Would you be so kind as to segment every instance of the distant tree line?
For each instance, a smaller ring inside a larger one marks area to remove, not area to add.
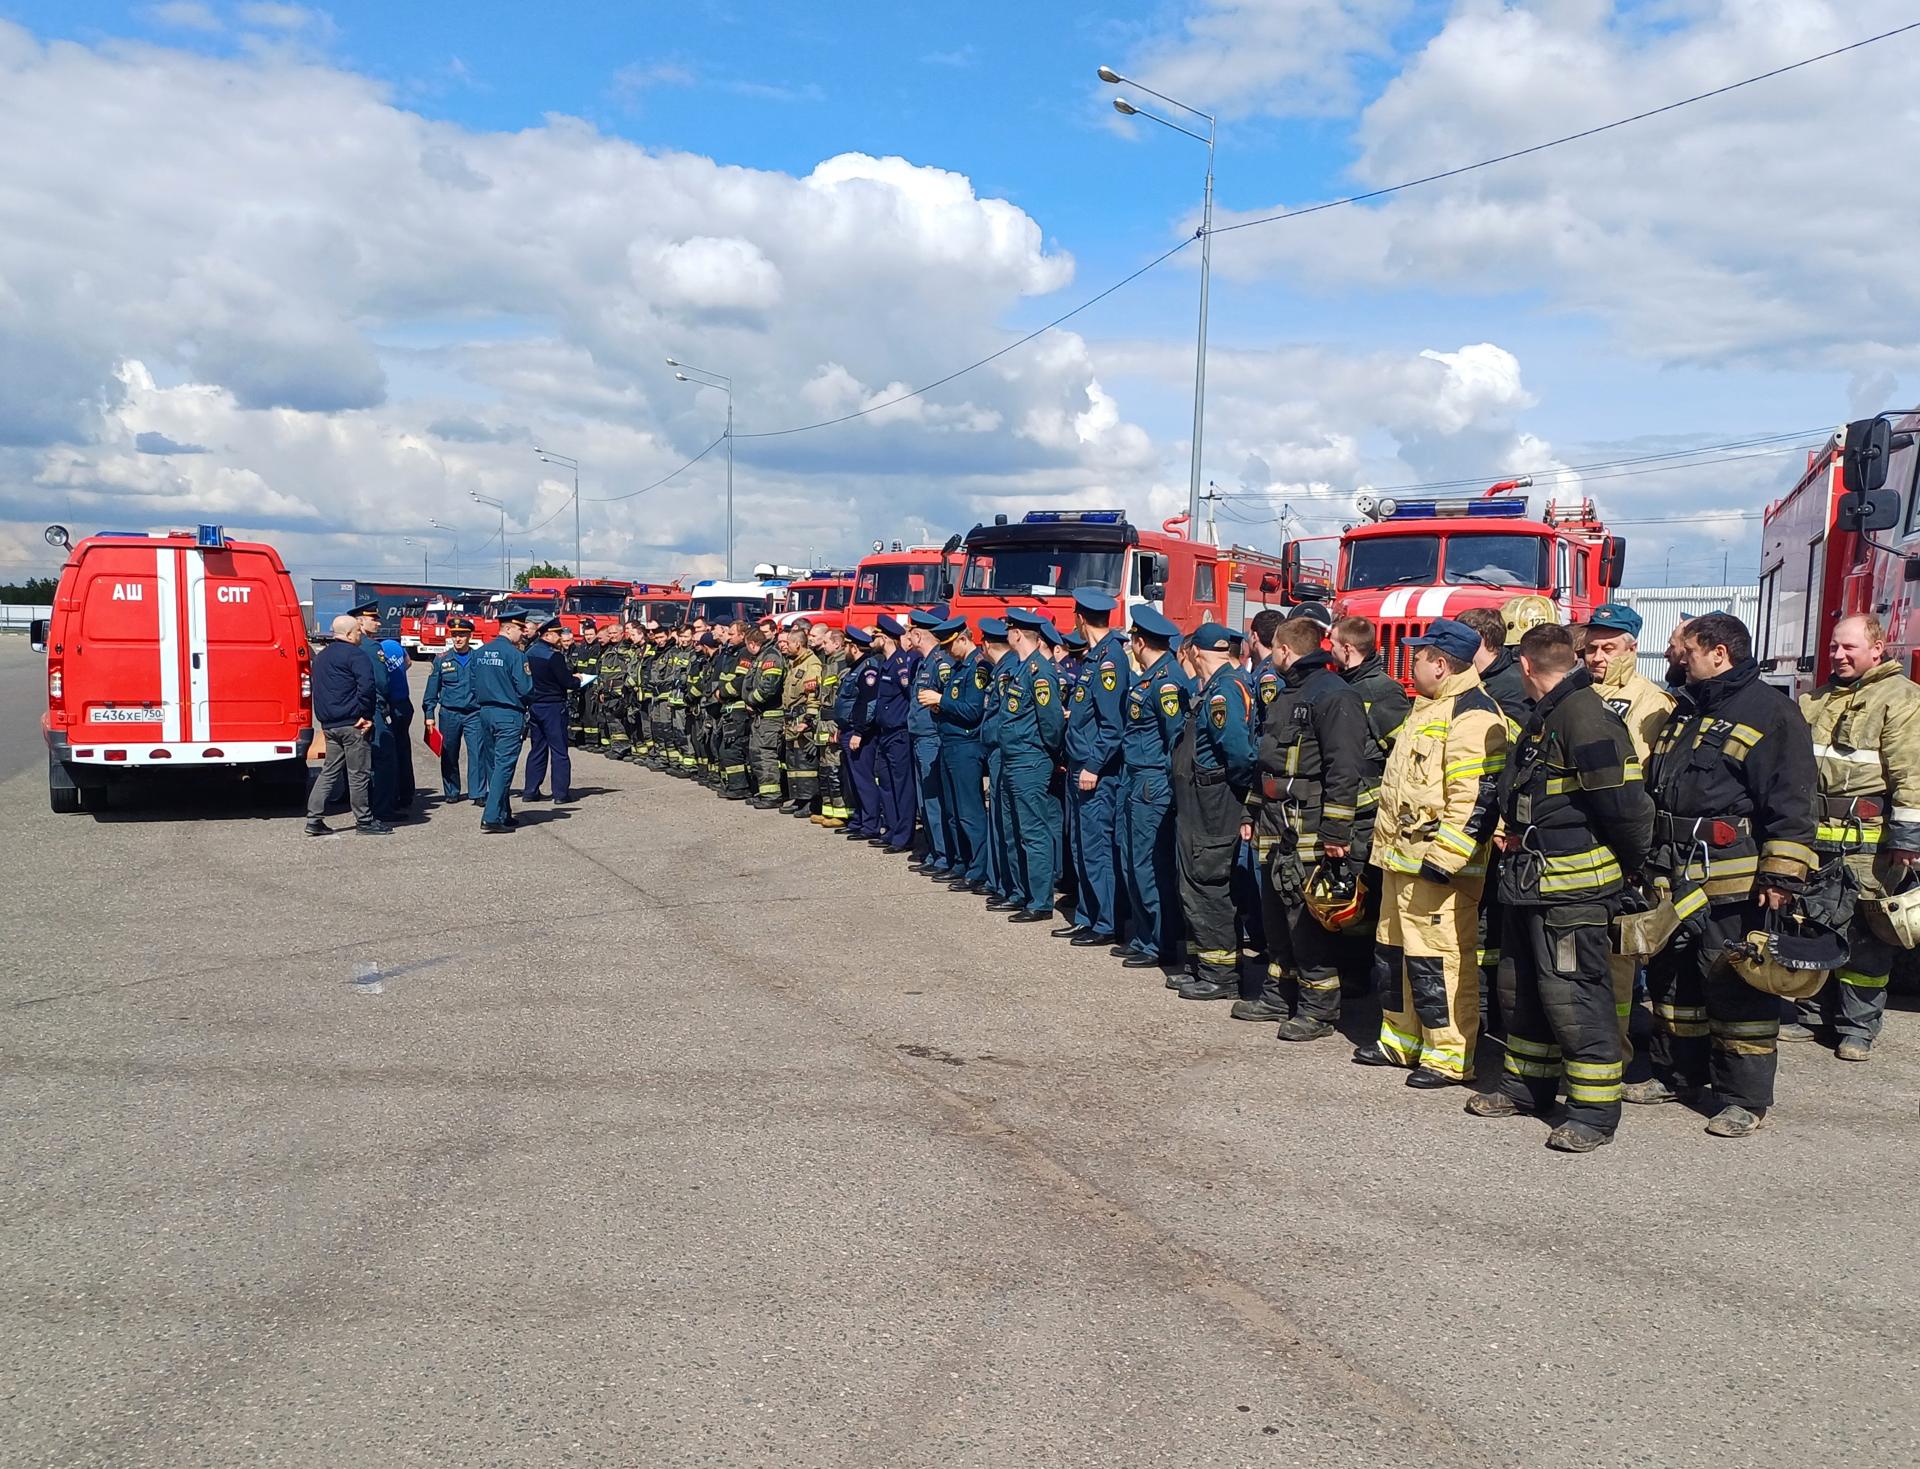
[[[43,578],[31,578],[20,584],[0,584],[0,605],[50,605],[53,601],[57,583],[53,577]]]

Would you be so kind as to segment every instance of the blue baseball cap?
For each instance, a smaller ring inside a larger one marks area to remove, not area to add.
[[[938,642],[944,643],[956,636],[966,628],[966,620],[961,617],[949,617],[935,624],[930,629]]]
[[[499,609],[496,615],[497,620],[503,625],[509,622],[515,622],[526,623],[529,619],[528,614],[523,608],[516,606],[506,606]]]
[[[875,631],[896,639],[903,635],[904,629],[901,623],[890,614],[883,614],[876,620]]]
[[[1041,613],[1029,608],[1012,608],[1007,612],[1005,621],[1009,629],[1017,627],[1038,633],[1050,625],[1048,621]]]
[[[1624,633],[1637,638],[1642,632],[1644,623],[1640,614],[1632,608],[1616,602],[1609,602],[1596,608],[1590,616],[1586,625],[1591,629]]]
[[[1131,618],[1132,628],[1153,638],[1172,640],[1178,636],[1178,626],[1162,612],[1148,604],[1142,603],[1133,608]]]
[[[979,631],[982,639],[999,642],[1006,642],[1008,634],[1008,627],[1005,620],[997,618],[982,618],[979,623]]]
[[[1405,638],[1405,645],[1415,647],[1433,647],[1464,663],[1471,663],[1484,646],[1481,634],[1465,624],[1450,618],[1440,618],[1431,623],[1424,634]]]
[[[1231,651],[1233,644],[1242,636],[1220,623],[1210,621],[1200,625],[1187,641],[1197,650],[1214,652]]]
[[[862,647],[872,646],[873,638],[872,631],[862,626],[856,625],[849,625],[845,631],[846,639]]]
[[[930,630],[939,625],[943,618],[930,609],[914,608],[909,613],[909,622],[913,627]]]
[[[1112,612],[1117,604],[1112,594],[1098,587],[1085,586],[1072,589],[1071,595],[1077,608],[1094,613]]]

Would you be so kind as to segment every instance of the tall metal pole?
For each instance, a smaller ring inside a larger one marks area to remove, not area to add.
[[[573,471],[573,491],[576,550],[573,576],[583,576],[583,561],[581,549],[580,499],[578,466],[576,461]]]
[[[734,459],[733,400],[730,385],[727,390],[728,399],[726,425],[727,458],[726,505],[726,575],[729,582],[735,579],[735,534],[733,484]]]
[[[1204,191],[1200,280],[1200,296],[1197,336],[1190,478],[1189,529],[1197,527],[1201,489],[1210,276],[1211,218],[1213,204],[1215,124],[1210,117],[1207,142],[1208,158]],[[1217,546],[1217,535],[1213,535],[1210,523],[1210,538]]]

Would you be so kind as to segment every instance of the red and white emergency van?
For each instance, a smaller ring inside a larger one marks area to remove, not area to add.
[[[229,541],[218,526],[202,526],[197,533],[100,533],[73,545],[58,582],[50,618],[34,627],[34,643],[47,654],[48,709],[41,722],[49,756],[49,799],[54,812],[78,811],[114,783],[144,770],[218,766],[243,768],[275,793],[291,799],[305,790],[305,758],[313,737],[310,647],[295,588],[277,552],[266,544]]]
[[[812,625],[842,628],[846,625],[847,610],[853,594],[856,578],[852,570],[819,569],[810,571],[790,582],[787,588],[786,610],[777,615],[782,627],[803,618]]]

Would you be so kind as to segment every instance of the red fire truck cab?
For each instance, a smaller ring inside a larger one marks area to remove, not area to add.
[[[666,584],[634,582],[626,604],[626,618],[646,624],[658,624],[662,626],[678,626],[687,621],[689,594],[676,579]]]
[[[143,770],[217,766],[245,768],[268,792],[294,800],[305,792],[305,757],[312,740],[310,647],[297,594],[279,554],[269,545],[228,540],[219,526],[202,526],[197,533],[100,533],[72,546],[58,582],[50,619],[34,626],[34,645],[47,653],[48,708],[41,722],[49,757],[49,801],[56,813],[96,804],[112,784]]]
[[[788,584],[786,610],[778,616],[782,626],[802,618],[814,625],[841,628],[846,625],[848,610],[856,585],[856,573],[851,570],[814,570]]]
[[[1889,650],[1911,677],[1920,675],[1920,491],[1915,478],[1920,475],[1920,409],[1895,419],[1863,420],[1848,425],[1813,454],[1793,490],[1764,511],[1759,610],[1753,641],[1763,677],[1796,695],[1830,679],[1830,635],[1842,616],[1873,612],[1887,629]],[[1849,493],[1848,477],[1870,484],[1871,504]]]
[[[549,617],[558,615],[562,623],[578,638],[584,621],[590,619],[598,626],[609,620],[618,621],[624,617],[627,603],[633,591],[633,584],[626,580],[534,577],[528,580],[527,593],[549,595],[557,599],[557,611],[548,613]],[[532,604],[524,601],[531,611]]]
[[[1228,552],[1166,529],[1151,532],[1129,523],[1123,510],[1042,510],[1027,512],[1018,523],[998,515],[992,525],[977,525],[964,537],[965,571],[952,607],[975,627],[982,616],[1001,617],[1009,607],[1026,606],[1047,614],[1063,632],[1074,624],[1072,590],[1086,585],[1112,592],[1124,609],[1142,603],[1153,603],[1186,632],[1208,619],[1242,625],[1248,586],[1260,598],[1279,593],[1283,560],[1241,547]]]
[[[448,620],[457,614],[477,620],[485,613],[496,593],[484,590],[438,596],[427,603],[419,623],[417,650],[420,657],[432,659],[448,646]]]
[[[500,630],[499,611],[510,604],[526,614],[530,631],[538,628],[542,623],[560,612],[560,598],[557,592],[518,591],[491,593],[484,609],[473,614],[474,626],[473,641],[477,645],[498,637]]]
[[[1386,498],[1362,507],[1371,518],[1340,535],[1331,590],[1335,616],[1363,615],[1376,624],[1387,670],[1410,686],[1411,664],[1403,643],[1435,621],[1474,607],[1499,607],[1514,597],[1533,593],[1553,600],[1564,623],[1582,622],[1620,583],[1624,572],[1625,540],[1607,534],[1590,499],[1549,503],[1541,519],[1531,518],[1526,497],[1510,493],[1531,483],[1524,480],[1498,483],[1478,497],[1447,500]],[[1291,543],[1285,554],[1296,592],[1322,592],[1307,572],[1306,550],[1332,538],[1307,538]]]
[[[891,615],[904,625],[912,610],[951,600],[963,559],[956,536],[944,547],[927,545],[906,547],[896,541],[889,549],[876,543],[874,553],[862,559],[855,571],[853,592],[847,604],[847,624],[872,628],[881,615]]]

